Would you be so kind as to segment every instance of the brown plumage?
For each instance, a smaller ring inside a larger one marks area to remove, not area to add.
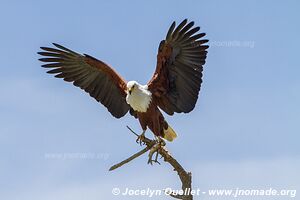
[[[133,81],[127,82],[113,69],[103,62],[85,54],[81,55],[60,45],[53,43],[56,48],[42,47],[43,52],[37,52],[44,57],[38,60],[48,63],[41,66],[52,69],[46,73],[55,74],[55,77],[62,78],[66,81],[71,82],[76,86],[84,90],[99,102],[103,104],[114,117],[119,118],[123,116],[129,111],[131,115],[139,119],[141,125],[144,131],[148,128],[157,136],[163,137],[170,141],[177,137],[175,133],[165,120],[159,108],[170,115],[183,112],[188,114],[195,106],[202,81],[202,67],[205,63],[208,45],[204,45],[209,41],[201,38],[206,35],[202,33],[195,34],[201,29],[198,27],[194,27],[194,22],[187,23],[187,20],[183,20],[176,28],[175,21],[170,27],[165,40],[161,41],[158,51],[156,69],[152,78],[147,85],[143,86]]]

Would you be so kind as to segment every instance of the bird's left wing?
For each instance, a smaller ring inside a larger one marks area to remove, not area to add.
[[[47,62],[42,67],[48,68],[52,69],[46,73],[55,74],[55,77],[63,79],[68,82],[73,82],[73,85],[79,87],[88,93],[99,102],[103,104],[114,117],[119,118],[125,115],[130,108],[126,101],[126,81],[121,76],[105,63],[90,56],[85,54],[83,55],[77,53],[60,45],[53,43],[56,48],[42,47],[43,52],[39,52],[37,53],[45,57],[38,59],[43,62]]]
[[[201,38],[205,37],[205,33],[196,33],[201,29],[198,27],[193,27],[194,22],[187,23],[187,20],[183,20],[176,28],[175,21],[170,27],[165,40],[162,40],[159,46],[156,69],[154,74],[148,85],[148,89],[152,92],[153,96],[156,101],[158,106],[167,113],[171,115],[175,112],[180,113],[182,112],[187,113],[191,111],[194,107],[198,98],[198,95],[202,81],[202,72],[206,57],[208,45],[205,44],[209,41]]]

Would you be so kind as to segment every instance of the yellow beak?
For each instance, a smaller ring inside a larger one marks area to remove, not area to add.
[[[129,88],[128,91],[129,94],[131,94],[132,90],[132,88]]]

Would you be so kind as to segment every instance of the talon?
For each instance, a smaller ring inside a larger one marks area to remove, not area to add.
[[[144,130],[141,135],[138,136],[136,140],[136,143],[139,143],[141,146],[145,144],[144,140],[145,138],[145,130]]]

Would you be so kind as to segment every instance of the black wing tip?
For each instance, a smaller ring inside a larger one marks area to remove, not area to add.
[[[49,51],[47,49],[49,48],[47,47],[40,47],[41,50],[45,51]],[[37,54],[41,55],[45,52],[38,51],[40,52],[37,52]]]
[[[191,21],[189,22],[188,18],[185,18],[184,20],[182,20],[182,22],[180,24],[187,24],[188,23],[188,24],[192,24],[191,26],[193,26],[195,23],[194,21]],[[189,22],[189,23],[188,22]]]
[[[48,47],[40,47],[40,49],[45,50],[43,51],[48,51]]]
[[[39,58],[38,60],[42,62],[48,62],[44,60],[46,59],[45,58]]]
[[[71,51],[71,50],[57,43],[52,43],[56,48],[66,51],[67,49],[67,51]]]
[[[47,49],[50,47],[42,47],[44,46],[40,47],[40,49],[47,51]],[[60,48],[58,47],[62,46],[56,43],[52,43],[55,47]]]
[[[200,26],[196,26],[195,29],[197,33],[200,29]]]
[[[205,44],[209,42],[209,39],[205,39],[201,40],[203,45],[204,44]]]
[[[188,26],[190,24],[191,27],[195,25],[195,23],[196,22],[193,21],[189,22]]]
[[[56,48],[60,49],[64,49],[66,48],[61,45],[56,43],[52,43]]]
[[[40,47],[41,50],[49,52],[49,49],[52,49],[49,47],[45,47],[44,46]],[[61,46],[55,43],[52,43],[53,45],[57,47],[57,46]],[[43,53],[41,52],[36,52],[41,55],[40,53]]]
[[[198,34],[201,35],[201,38],[207,35],[205,34],[207,33],[201,32],[203,33]]]

